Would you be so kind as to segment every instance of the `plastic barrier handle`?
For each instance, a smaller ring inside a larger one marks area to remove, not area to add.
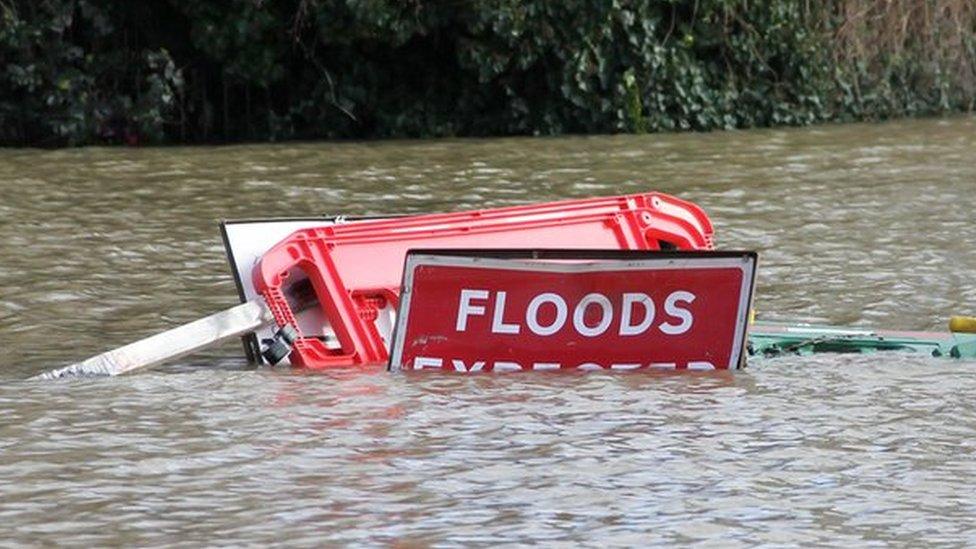
[[[347,290],[329,253],[320,249],[312,240],[302,238],[296,240],[286,239],[264,254],[252,272],[252,279],[256,290],[265,297],[278,325],[283,326],[289,324],[298,329],[295,313],[281,294],[287,273],[297,268],[304,272],[319,298],[321,310],[332,326],[341,348],[341,354],[323,359],[339,366],[357,362],[381,362],[387,358],[386,349],[381,344],[374,325],[361,321],[359,306]],[[299,336],[292,360],[293,364],[302,365],[306,346],[316,346],[315,341],[305,337],[299,328]]]

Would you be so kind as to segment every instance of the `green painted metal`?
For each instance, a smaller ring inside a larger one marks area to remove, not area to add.
[[[765,358],[787,355],[806,355],[818,353],[859,353],[864,354],[885,351],[894,351],[915,353],[936,357],[976,359],[976,334],[943,332],[919,332],[861,329],[797,323],[756,322],[750,325],[748,352],[750,357]]]

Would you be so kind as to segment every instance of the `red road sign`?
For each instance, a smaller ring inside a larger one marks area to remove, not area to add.
[[[406,259],[400,308],[390,360],[390,370],[497,371],[544,370],[727,369],[741,367],[757,259],[755,252],[608,252],[564,251],[556,252],[492,251],[460,252],[411,252]]]

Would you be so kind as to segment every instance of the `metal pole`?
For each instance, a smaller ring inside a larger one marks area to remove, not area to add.
[[[151,367],[192,353],[219,343],[254,331],[274,321],[273,315],[262,299],[245,303],[90,358],[81,362],[35,376],[31,378],[48,380],[72,376],[114,376],[139,369]]]

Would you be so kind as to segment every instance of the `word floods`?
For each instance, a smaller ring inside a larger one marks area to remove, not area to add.
[[[568,307],[566,299],[556,292],[546,292],[535,296],[529,301],[524,313],[524,321],[529,331],[538,336],[551,336],[563,330],[567,323]],[[594,337],[605,334],[614,322],[614,302],[607,296],[601,293],[589,293],[582,297],[573,308],[571,325],[579,336]],[[644,293],[625,293],[620,296],[620,314],[618,336],[638,336],[648,330],[655,319],[655,306],[651,297]],[[658,327],[662,333],[676,335],[688,332],[694,321],[693,315],[688,309],[680,308],[679,303],[691,303],[697,298],[693,293],[679,290],[670,294],[665,301],[665,311],[670,315],[679,319],[678,324],[662,323]],[[461,289],[456,324],[456,332],[467,332],[468,318],[473,315],[482,315],[486,313],[485,307],[472,304],[476,300],[488,300],[493,291],[477,289]],[[490,331],[494,334],[521,334],[521,324],[505,323],[507,291],[496,291]],[[588,325],[585,317],[593,310],[597,311],[596,324]],[[635,322],[635,306],[641,309],[642,320]],[[546,321],[546,305],[551,308],[550,320]]]
[[[752,252],[494,252],[484,250],[476,252],[412,252],[407,255],[400,310],[391,351],[390,370],[488,371],[553,370],[724,369],[741,367],[757,257]]]

